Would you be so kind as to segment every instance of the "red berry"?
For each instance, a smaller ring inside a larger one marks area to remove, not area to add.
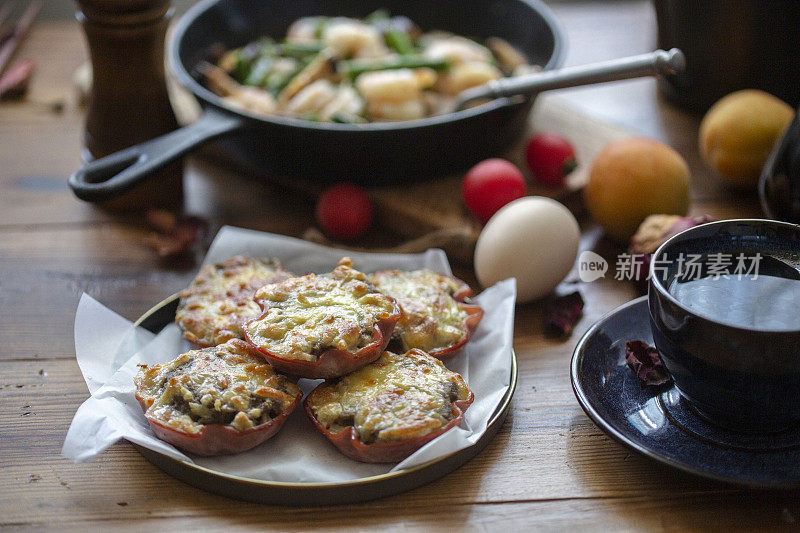
[[[508,203],[525,195],[526,189],[526,183],[522,174],[515,165],[504,159],[495,158],[482,161],[469,170],[465,176],[462,185],[462,194],[466,206],[478,219],[485,223],[501,208]]]
[[[562,186],[564,177],[574,170],[576,166],[575,153],[573,147],[567,139],[558,134],[545,132],[534,136],[528,142],[526,154],[529,167],[534,177],[540,182],[549,186]]]
[[[372,217],[372,207],[369,198],[362,188],[348,183],[343,183],[332,186],[323,193],[316,204],[316,218],[323,231],[330,237],[341,240],[353,240],[361,236],[370,225]]]

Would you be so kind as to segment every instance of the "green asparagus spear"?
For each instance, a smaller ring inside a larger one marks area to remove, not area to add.
[[[271,56],[275,55],[275,43],[270,37],[264,37],[239,48],[234,50],[229,53],[233,60],[234,68],[230,73],[232,77],[242,84],[247,84],[247,80],[256,62],[263,56]]]
[[[246,85],[261,87],[266,83],[266,79],[274,63],[274,58],[271,56],[263,55],[256,60],[256,61],[252,66],[243,84]]]
[[[236,49],[233,56],[235,60],[234,64],[234,68],[230,75],[238,82],[242,84],[249,74],[251,62],[249,57],[245,54],[243,49]]]
[[[408,55],[381,60],[367,59],[358,59],[339,61],[337,65],[337,71],[348,76],[352,79],[365,72],[406,68],[430,68],[439,71],[445,70],[449,68],[449,63],[443,59],[431,59],[418,55]]]
[[[274,72],[269,75],[266,80],[266,90],[276,97],[290,81],[304,68],[304,65],[300,64],[292,71],[286,72]]]
[[[283,42],[280,46],[280,51],[281,55],[298,59],[303,59],[309,56],[313,56],[321,52],[323,48],[322,44],[314,43],[305,43],[304,44]]]
[[[414,54],[416,50],[410,37],[407,33],[396,30],[388,30],[384,35],[384,37],[388,46],[397,52],[402,55],[409,55]]]

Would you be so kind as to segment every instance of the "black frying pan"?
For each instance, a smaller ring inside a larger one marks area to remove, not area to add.
[[[211,48],[220,44],[225,48],[239,47],[265,34],[280,39],[294,19],[312,15],[340,15],[360,18],[379,8],[411,17],[423,30],[440,29],[480,39],[498,35],[526,54],[530,62],[549,70],[561,65],[564,55],[564,38],[550,10],[539,0],[361,0],[357,2],[341,0],[275,0],[267,2],[248,0],[203,0],[179,19],[167,52],[173,72],[181,84],[195,95],[205,111],[197,122],[163,136],[89,163],[70,177],[69,183],[77,197],[89,201],[105,201],[122,194],[154,171],[201,144],[219,138],[220,148],[245,166],[261,174],[279,174],[319,181],[345,180],[363,184],[380,184],[423,179],[467,168],[481,159],[499,154],[522,133],[534,96],[508,97],[501,87],[493,87],[490,94],[500,97],[477,107],[415,121],[354,124],[314,122],[284,117],[263,117],[230,107],[195,79],[196,66],[208,57]],[[528,90],[528,94],[547,89],[657,73],[652,54],[629,60],[573,69],[560,76],[548,72]],[[641,64],[639,71],[630,67]]]

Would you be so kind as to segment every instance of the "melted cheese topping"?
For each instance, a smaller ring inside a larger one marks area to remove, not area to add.
[[[395,298],[403,310],[403,315],[395,327],[394,336],[400,339],[403,349],[419,348],[428,352],[435,352],[461,343],[469,333],[464,321],[470,316],[458,304],[452,295],[463,288],[462,282],[452,277],[440,274],[426,269],[414,271],[402,271],[394,270],[377,272],[370,277],[379,290]]]
[[[176,322],[183,331],[188,341],[203,345],[212,346],[223,343],[234,338],[244,339],[242,327],[243,322],[260,314],[261,310],[253,299],[255,292],[264,285],[286,279],[292,275],[282,269],[276,260],[266,261],[238,255],[216,264],[204,266],[187,289],[180,293],[181,300],[176,315]]]
[[[469,399],[470,391],[460,374],[449,371],[442,362],[419,350],[412,350],[404,354],[395,354],[387,351],[376,361],[332,383],[322,384],[310,394],[309,404],[318,421],[329,430],[335,433],[349,426],[355,427],[360,440],[365,443],[401,441],[421,437],[447,424],[453,417],[453,401]]]
[[[199,432],[205,424],[227,424],[240,431],[268,422],[289,408],[295,399],[302,394],[299,388],[255,355],[244,341],[236,339],[215,347],[189,351],[171,361],[150,366],[143,364],[135,380],[137,393],[145,402],[148,416],[179,431],[192,434]]]
[[[337,349],[354,353],[374,341],[376,323],[397,313],[397,307],[392,299],[377,291],[364,274],[349,267],[349,260],[344,260],[332,273],[324,275],[309,274],[272,285],[264,286],[254,296],[266,304],[267,310],[264,315],[247,323],[245,327],[249,340],[261,349],[278,357],[297,360],[312,361],[328,349]]]

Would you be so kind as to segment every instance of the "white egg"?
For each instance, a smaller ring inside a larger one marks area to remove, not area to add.
[[[504,279],[515,277],[517,282],[517,299],[519,303],[528,302],[548,294],[562,281],[572,268],[577,256],[580,233],[579,225],[570,211],[560,203],[547,197],[524,197],[511,202],[499,210],[486,224],[477,241],[474,258],[475,274],[484,288]]]

